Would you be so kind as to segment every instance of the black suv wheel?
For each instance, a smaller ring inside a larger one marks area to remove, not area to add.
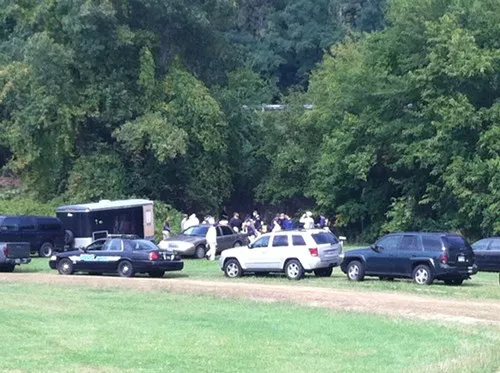
[[[357,261],[351,261],[347,267],[347,276],[348,280],[355,281],[363,281],[365,274],[365,270],[364,266],[361,262]]]
[[[423,285],[428,285],[432,284],[433,280],[433,276],[430,267],[427,265],[417,265],[413,271],[413,275],[412,276],[413,280],[416,284]]]

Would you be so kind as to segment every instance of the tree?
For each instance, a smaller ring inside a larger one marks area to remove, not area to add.
[[[310,171],[311,185],[309,192],[324,211],[339,213],[341,223],[357,231],[364,229],[366,238],[373,238],[385,230],[410,229],[460,230],[470,236],[488,235],[497,231],[498,214],[494,212],[499,200],[496,192],[498,168],[497,121],[499,89],[497,84],[498,66],[494,61],[499,57],[495,25],[498,20],[493,4],[473,1],[464,5],[451,1],[412,1],[399,0],[392,3],[389,14],[390,27],[363,40],[336,47],[313,74],[308,95],[315,108],[302,123],[322,138],[318,153],[312,155],[316,162]]]

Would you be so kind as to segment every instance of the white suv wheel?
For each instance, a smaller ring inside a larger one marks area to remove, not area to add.
[[[242,276],[243,272],[243,271],[239,263],[236,259],[230,259],[225,263],[224,268],[224,273],[226,277],[231,278],[236,278]]]
[[[288,261],[285,267],[285,272],[287,276],[290,280],[299,280],[303,277],[304,273],[304,270],[301,264],[298,260],[294,259],[293,259],[289,261]]]

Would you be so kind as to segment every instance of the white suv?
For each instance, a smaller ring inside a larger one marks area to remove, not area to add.
[[[298,230],[282,231],[264,234],[248,246],[225,250],[221,253],[220,265],[226,276],[231,278],[239,277],[248,272],[259,273],[284,272],[290,280],[298,280],[302,278],[305,272],[314,272],[316,276],[326,277],[331,275],[334,267],[341,263],[342,244],[333,233],[328,230],[316,229]]]

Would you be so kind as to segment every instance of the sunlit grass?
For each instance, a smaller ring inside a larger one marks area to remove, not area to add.
[[[403,372],[407,371],[446,372],[493,372],[500,362],[496,330],[467,327],[454,328],[428,323],[302,307],[290,304],[264,304],[256,302],[187,295],[171,294],[159,291],[143,293],[128,289],[94,289],[70,286],[9,283],[1,285],[0,330],[1,372],[274,372]]]

